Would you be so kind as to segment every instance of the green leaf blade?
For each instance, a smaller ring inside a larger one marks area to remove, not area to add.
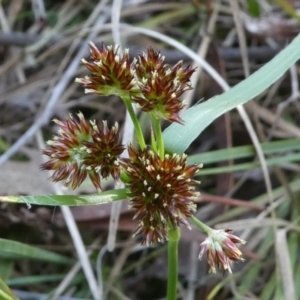
[[[182,119],[185,121],[185,125],[176,124],[174,123],[167,128],[166,129],[163,134],[166,150],[172,153],[183,153],[204,129],[218,117],[228,111],[251,100],[265,90],[283,75],[300,57],[300,33],[289,45],[264,66],[246,79],[221,95],[216,96],[205,102],[192,107],[181,115]]]
[[[210,151],[208,152],[196,154],[188,156],[187,160],[188,164],[204,164],[208,164],[226,161],[234,159],[248,158],[256,155],[255,149],[253,145],[249,145],[247,146],[242,146],[223,149]],[[287,152],[291,152],[300,151],[300,139],[299,138],[295,139],[292,139],[276,141],[261,144],[261,147],[264,154],[271,154],[278,155]]]
[[[12,293],[12,292],[2,279],[0,277],[0,299],[3,300],[19,300],[19,298]]]
[[[41,249],[18,242],[10,240],[0,238],[0,257],[4,258],[15,259],[29,259],[46,261],[61,264],[69,264],[74,263],[74,260],[59,254]]]
[[[59,206],[63,205],[68,206],[96,205],[100,204],[107,203],[118,200],[122,200],[128,198],[128,193],[127,189],[118,189],[116,190],[112,190],[103,192],[98,194],[88,195],[79,195],[81,196],[73,195],[38,195],[16,196],[0,196],[0,201],[14,203],[23,203],[29,205],[27,206],[34,205],[38,205]]]

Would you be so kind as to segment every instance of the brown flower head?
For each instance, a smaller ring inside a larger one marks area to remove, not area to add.
[[[189,67],[182,67],[182,61],[179,62],[171,68],[164,63],[164,57],[158,52],[149,47],[147,54],[146,52],[139,55],[139,60],[136,67],[136,72],[138,80],[138,84],[141,90],[141,95],[133,94],[131,98],[133,102],[138,103],[140,107],[143,111],[149,112],[158,117],[183,124],[183,120],[177,115],[186,104],[178,98],[186,91],[192,88],[189,83],[190,77],[195,70]]]
[[[120,176],[120,168],[118,156],[124,151],[125,147],[119,143],[118,123],[109,130],[107,126],[107,122],[103,120],[103,127],[101,128],[93,123],[92,140],[89,142],[85,142],[83,143],[86,147],[89,155],[84,159],[84,163],[88,166],[88,169],[94,170],[100,173],[103,178],[107,178],[110,174],[118,183]]]
[[[128,146],[129,158],[124,160],[122,164],[129,179],[128,185],[131,195],[131,207],[136,210],[135,218],[139,217],[139,225],[134,234],[143,233],[143,239],[142,243],[147,245],[162,242],[168,239],[168,227],[170,223],[176,228],[182,223],[190,227],[186,218],[190,216],[195,211],[196,207],[193,201],[199,194],[194,190],[194,184],[199,183],[191,178],[199,170],[200,166],[196,165],[186,166],[186,155],[165,155],[163,160],[155,153],[151,151],[145,150],[137,152],[132,146]]]
[[[85,67],[93,74],[84,78],[76,78],[75,82],[81,83],[86,87],[85,92],[88,93],[93,93],[101,95],[117,95],[121,97],[124,96],[129,97],[129,93],[134,91],[136,87],[134,73],[135,75],[134,66],[135,62],[130,64],[129,59],[129,50],[127,49],[124,51],[122,56],[119,55],[119,48],[117,45],[113,50],[112,46],[104,47],[100,50],[90,41],[91,63],[82,58],[82,62],[85,66]]]
[[[211,233],[200,246],[200,250],[199,259],[201,259],[205,251],[206,253],[208,262],[210,266],[209,272],[216,273],[216,267],[224,273],[227,269],[231,274],[231,263],[234,261],[243,261],[242,255],[241,251],[237,248],[236,244],[238,243],[245,244],[245,241],[232,234],[232,230],[213,230],[213,228]]]
[[[43,150],[43,154],[47,155],[50,159],[45,163],[41,165],[41,170],[50,170],[54,171],[50,179],[54,182],[63,181],[64,185],[73,188],[79,187],[88,175],[95,187],[101,189],[100,182],[100,173],[103,177],[107,177],[110,173],[115,179],[118,179],[120,170],[118,163],[117,155],[122,152],[124,148],[120,146],[116,126],[112,130],[108,130],[105,122],[103,129],[98,128],[94,122],[90,123],[86,121],[83,115],[78,113],[79,121],[75,119],[71,116],[64,121],[54,120],[59,126],[58,134],[52,140],[47,142],[51,149]],[[103,151],[101,153],[101,147],[103,147]]]

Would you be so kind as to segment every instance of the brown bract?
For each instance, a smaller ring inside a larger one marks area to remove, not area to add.
[[[168,240],[168,228],[171,223],[176,229],[181,223],[190,227],[187,219],[196,209],[194,202],[199,193],[194,190],[194,184],[199,183],[191,178],[199,171],[200,165],[186,166],[186,155],[165,155],[163,160],[154,152],[146,150],[138,151],[131,146],[128,147],[129,157],[121,162],[129,181],[127,185],[130,191],[131,197],[131,207],[136,210],[135,218],[139,218],[139,225],[135,232],[135,235],[142,233],[143,237],[142,243],[146,245],[154,244]]]

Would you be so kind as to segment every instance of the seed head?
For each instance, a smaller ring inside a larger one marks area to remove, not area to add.
[[[118,123],[109,130],[107,124],[104,120],[102,128],[98,126],[94,126],[93,125],[94,129],[91,136],[92,138],[90,142],[84,142],[83,144],[87,147],[89,155],[85,158],[84,163],[90,167],[95,170],[100,169],[100,173],[103,178],[107,178],[110,174],[114,179],[115,181],[119,182],[120,174],[120,166],[118,157],[124,151],[125,147],[119,143]]]
[[[120,168],[118,162],[118,156],[125,148],[119,145],[118,128],[116,124],[110,131],[104,121],[103,129],[98,127],[95,123],[90,123],[86,121],[83,115],[79,112],[78,116],[79,120],[74,119],[71,114],[65,121],[54,120],[59,126],[57,136],[54,136],[53,140],[47,142],[50,148],[42,151],[50,158],[47,162],[41,165],[41,170],[50,170],[54,171],[50,179],[54,182],[63,181],[64,185],[73,188],[79,187],[88,175],[93,184],[96,188],[101,189],[100,180],[100,174],[105,178],[111,174],[115,180],[119,179]]]
[[[131,207],[136,210],[135,218],[139,218],[139,225],[135,232],[135,235],[142,233],[143,237],[142,243],[147,245],[162,242],[168,239],[168,227],[170,223],[176,228],[182,223],[190,228],[187,218],[195,211],[196,207],[193,201],[199,194],[194,190],[194,184],[199,183],[192,179],[193,175],[201,168],[197,165],[186,166],[186,155],[166,155],[162,161],[156,153],[147,150],[139,151],[135,150],[132,146],[128,146],[129,158],[122,161],[122,165],[129,180],[128,187],[131,194]]]
[[[182,67],[182,61],[179,62],[171,68],[166,64],[164,62],[164,58],[159,52],[149,48],[147,52],[139,55],[139,60],[136,67],[136,72],[138,80],[138,84],[142,94],[132,94],[131,98],[133,102],[138,103],[143,111],[149,112],[158,117],[171,121],[183,124],[183,120],[177,115],[186,104],[178,98],[186,91],[192,88],[189,83],[190,77],[195,70],[189,67]]]
[[[92,74],[83,78],[76,78],[75,82],[82,83],[86,88],[85,93],[93,93],[101,95],[117,95],[121,97],[125,94],[129,96],[129,91],[133,92],[136,85],[135,82],[133,63],[130,63],[129,58],[129,51],[126,49],[120,57],[119,52],[119,47],[115,45],[115,49],[111,46],[105,47],[104,45],[100,51],[91,41],[90,43],[91,61],[89,62],[84,59],[81,61]]]
[[[200,252],[198,257],[201,259],[205,251],[206,253],[207,259],[210,266],[209,272],[216,273],[217,268],[224,273],[226,270],[231,273],[231,263],[234,261],[245,261],[242,257],[242,252],[237,248],[236,244],[238,243],[245,244],[245,241],[232,234],[232,230],[213,230],[213,228],[211,233],[200,246]]]

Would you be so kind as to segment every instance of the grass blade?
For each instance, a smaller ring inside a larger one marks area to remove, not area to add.
[[[113,201],[120,200],[128,198],[128,194],[126,189],[121,189],[117,190],[112,190],[92,195],[82,195],[78,196],[72,195],[38,195],[16,196],[0,196],[0,201],[6,202],[17,203],[24,203],[29,206],[33,204],[34,205],[40,205],[59,206],[63,205],[68,206],[96,205],[99,204],[108,203]]]
[[[226,92],[207,101],[198,105],[192,107],[182,114],[182,118],[185,122],[184,126],[174,123],[167,128],[163,133],[166,149],[170,152],[183,153],[199,134],[211,123],[218,117],[228,111],[238,106],[243,104],[257,96],[271,85],[283,75],[300,57],[300,33],[290,44],[269,62],[256,72]]]
[[[281,276],[283,284],[285,299],[294,300],[296,300],[294,281],[293,273],[290,259],[290,255],[288,249],[287,241],[286,236],[286,231],[285,229],[281,229],[276,232],[276,237],[275,241],[277,250],[276,253],[281,273]]]
[[[19,298],[14,295],[7,285],[3,282],[1,278],[0,279],[0,299],[3,300],[19,300]]]
[[[29,259],[46,261],[61,264],[69,264],[74,262],[73,260],[67,257],[48,251],[44,250],[18,242],[10,240],[4,239],[0,239],[0,257],[4,258],[15,259]]]
[[[214,163],[235,159],[253,157],[257,154],[253,145],[249,145],[247,146],[243,146],[224,149],[219,150],[211,151],[204,153],[194,155],[190,155],[187,160],[188,160],[188,164],[196,164],[201,163],[205,164]],[[264,154],[271,154],[278,155],[278,153],[286,152],[290,152],[300,150],[300,139],[290,139],[288,140],[278,141],[266,143],[262,143],[261,146]]]

